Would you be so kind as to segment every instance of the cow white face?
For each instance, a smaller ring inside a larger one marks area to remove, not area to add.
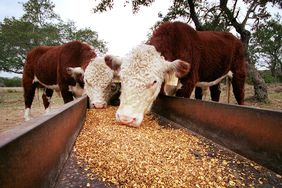
[[[104,57],[98,57],[96,58],[90,62],[85,71],[84,78],[85,85],[84,87],[85,91],[88,96],[90,100],[90,108],[104,108],[107,106],[107,102],[115,91],[116,87],[116,85],[113,81],[115,74],[115,72],[106,65],[105,62]]]
[[[157,97],[159,93],[166,74],[173,72],[175,72],[178,77],[185,75],[190,69],[190,64],[186,62],[180,60],[176,60],[173,62],[169,62],[164,59],[156,50],[153,46],[149,45],[140,45],[133,49],[130,53],[127,58],[123,59],[121,63],[115,63],[113,60],[112,63],[106,63],[111,67],[121,64],[119,73],[121,81],[121,88],[120,105],[116,113],[116,120],[126,125],[138,127],[141,123],[143,119],[145,113],[149,111],[154,101]]]

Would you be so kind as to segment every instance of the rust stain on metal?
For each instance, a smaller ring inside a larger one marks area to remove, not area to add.
[[[54,187],[59,174],[70,153],[72,147],[84,121],[86,110],[87,98],[83,97],[67,104],[56,110],[48,114],[24,123],[15,128],[0,135],[0,184],[2,188],[9,187],[30,187]]]
[[[235,105],[230,105],[218,103],[187,99],[162,96],[158,98],[153,107],[153,111],[158,114],[177,123],[218,143],[269,168],[282,175],[282,111],[277,111],[267,110],[241,106]]]

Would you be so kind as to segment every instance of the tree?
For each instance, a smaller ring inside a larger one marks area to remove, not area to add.
[[[3,23],[0,23],[0,44],[1,42],[0,49],[0,70],[8,72],[21,73],[22,68],[24,64],[25,55],[28,49],[30,49],[29,45],[31,41],[30,41],[32,37],[33,39],[37,37],[37,33],[33,33],[29,32],[34,28],[33,24],[27,22],[23,22],[14,18],[9,19],[5,18]]]
[[[185,21],[183,22],[190,23],[193,21],[194,25],[195,23],[196,30],[201,31],[205,30],[224,31],[230,31],[230,26],[228,27],[227,23],[226,23],[224,15],[220,12],[220,8],[213,3],[209,3],[204,1],[201,4],[201,1],[194,1],[178,0],[173,2],[173,4],[169,9],[168,13],[164,16],[160,13],[159,12],[159,17],[162,18],[162,21],[156,24],[160,24],[162,22],[174,20],[178,18],[180,18]]]
[[[21,18],[17,19],[13,17],[11,18],[5,18],[0,24],[0,71],[11,72],[22,74],[22,72],[27,52],[36,46],[43,45],[58,45],[75,40],[80,40],[93,46],[100,52],[107,52],[106,43],[102,40],[98,40],[98,33],[88,28],[82,29],[77,29],[74,22],[70,21],[65,23],[60,18],[53,10],[55,6],[50,0],[30,0],[22,5],[25,12]]]
[[[282,8],[282,2],[278,0],[269,0],[271,1],[261,0],[256,1],[248,0],[244,0],[240,1],[236,0],[231,1],[225,0],[220,0],[219,3],[208,3],[208,1],[179,0],[178,0],[174,0],[172,5],[169,9],[169,12],[164,16],[162,21],[172,20],[180,17],[188,23],[192,20],[195,26],[196,30],[223,30],[227,31],[234,28],[240,36],[241,40],[244,44],[246,49],[246,55],[248,70],[248,74],[253,83],[255,93],[254,98],[260,101],[268,101],[267,87],[263,79],[260,75],[255,67],[255,63],[250,60],[248,50],[251,33],[247,28],[249,22],[253,20],[254,24],[250,27],[254,27],[258,25],[263,21],[270,17],[270,14],[266,11],[267,4],[277,5],[280,8]],[[114,0],[101,0],[99,4],[94,8],[94,12],[100,12],[113,8]],[[137,12],[141,6],[150,6],[155,0],[131,0],[133,12]],[[241,16],[243,12],[240,6],[248,7],[241,22],[239,16]],[[131,3],[126,0],[125,4]],[[239,1],[241,4],[239,7]]]
[[[271,74],[275,79],[276,80],[280,80],[277,78],[282,77],[282,40],[281,35],[282,37],[282,31],[281,16],[277,15],[275,18],[270,20],[265,23],[258,26],[253,34],[253,36],[251,39],[250,44],[250,55],[253,62],[257,62],[257,66],[262,67],[264,67],[270,70]]]
[[[22,20],[32,23],[37,26],[42,26],[50,24],[53,21],[60,21],[60,17],[54,11],[55,6],[54,3],[49,0],[29,0],[28,2],[24,3],[22,3],[25,13],[22,17]]]

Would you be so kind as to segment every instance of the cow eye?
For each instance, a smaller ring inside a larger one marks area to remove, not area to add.
[[[112,85],[111,83],[111,91],[115,91],[117,89],[117,85],[113,83]]]
[[[146,85],[146,88],[150,88],[156,84],[157,82],[157,80],[155,80],[149,84]]]

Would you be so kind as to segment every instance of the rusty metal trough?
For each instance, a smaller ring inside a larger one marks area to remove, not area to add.
[[[177,126],[185,127],[199,134],[256,162],[281,175],[282,175],[282,112],[231,105],[180,98],[160,96],[155,103],[152,111],[165,120],[171,121]],[[42,116],[25,123],[11,130],[0,134],[0,187],[63,187],[58,181],[62,173],[72,159],[71,151],[76,138],[84,123],[87,106],[87,98],[83,97],[73,102],[69,103],[47,115]],[[109,187],[101,182],[97,181],[96,187]]]

